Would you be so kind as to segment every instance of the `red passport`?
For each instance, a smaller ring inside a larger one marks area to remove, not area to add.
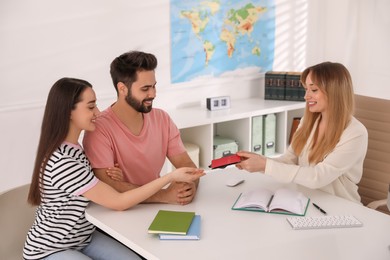
[[[238,155],[234,154],[232,155],[230,155],[222,157],[221,158],[212,160],[211,165],[211,169],[222,168],[224,168],[229,165],[235,164],[241,161],[241,159]]]

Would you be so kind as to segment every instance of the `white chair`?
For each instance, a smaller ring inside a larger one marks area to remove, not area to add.
[[[373,201],[366,206],[373,209],[377,209],[382,206],[387,206],[387,207],[390,211],[390,184],[389,187],[387,199],[385,199]]]
[[[35,212],[35,208],[27,203],[27,197],[30,184],[28,184],[12,189],[0,195],[0,258],[9,260],[18,259],[18,260],[22,259],[22,253],[26,235],[34,220]]]

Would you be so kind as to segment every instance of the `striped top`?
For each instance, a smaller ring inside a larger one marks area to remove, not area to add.
[[[85,210],[89,202],[89,200],[81,195],[97,184],[98,180],[93,173],[89,162],[80,146],[68,143],[63,143],[52,155],[48,162],[43,175],[43,188],[42,201],[37,209],[34,223],[28,233],[23,251],[23,257],[26,259],[37,259],[48,256],[53,253],[67,249],[81,249],[87,245],[91,239],[91,235],[95,228],[92,224],[87,221],[85,217]]]

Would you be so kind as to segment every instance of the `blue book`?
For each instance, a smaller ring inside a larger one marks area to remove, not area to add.
[[[167,234],[161,233],[159,235],[160,240],[199,240],[200,238],[200,232],[201,216],[199,215],[195,215],[190,226],[186,235],[171,234]]]

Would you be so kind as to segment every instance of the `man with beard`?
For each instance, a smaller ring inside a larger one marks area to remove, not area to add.
[[[96,121],[96,130],[92,132],[86,132],[84,137],[83,144],[86,154],[91,163],[94,172],[97,177],[121,192],[141,186],[160,177],[160,172],[167,157],[176,168],[185,167],[196,167],[187,153],[182,142],[179,130],[165,111],[152,107],[153,101],[156,96],[156,88],[155,69],[157,65],[157,58],[152,54],[136,51],[132,51],[123,54],[113,60],[110,67],[111,76],[117,95],[117,101],[100,114]],[[172,183],[171,185],[145,200],[144,203],[154,203],[187,204],[192,201],[196,193],[198,183]],[[110,169],[117,165],[122,171],[122,175]]]

